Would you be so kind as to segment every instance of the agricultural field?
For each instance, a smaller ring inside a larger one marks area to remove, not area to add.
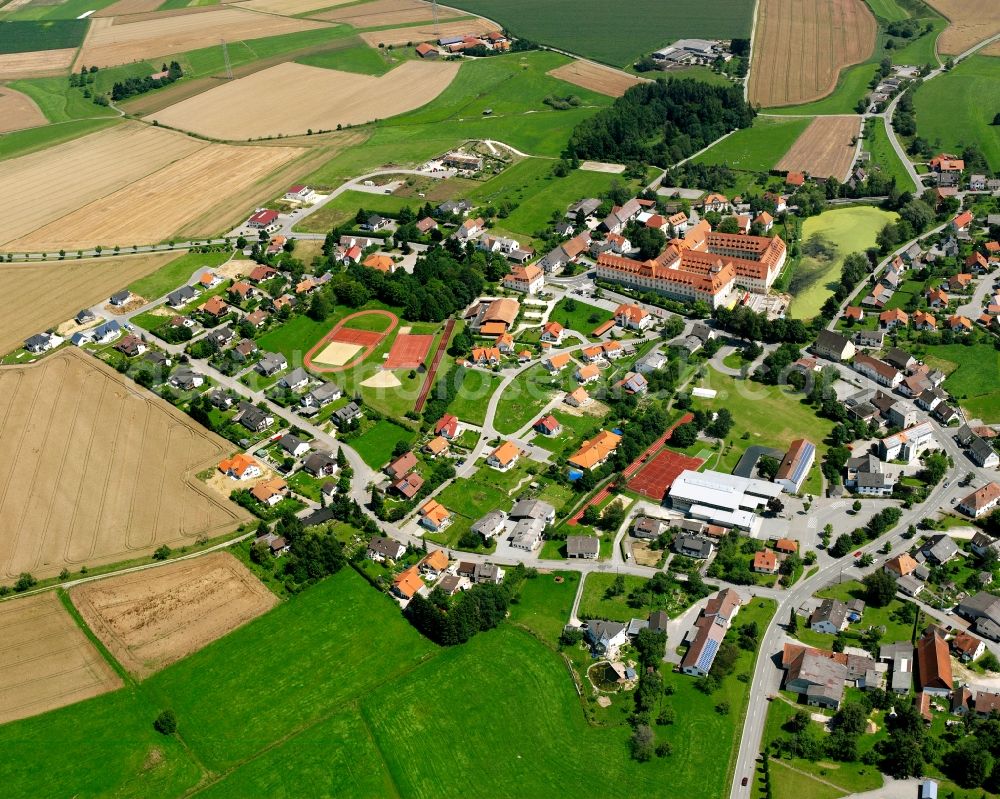
[[[937,149],[961,152],[965,145],[975,145],[983,152],[993,170],[1000,170],[1000,127],[992,125],[994,116],[1000,106],[1000,58],[976,55],[961,62],[951,71],[922,85],[913,95],[918,135],[926,139]]]
[[[0,85],[0,134],[15,130],[34,127],[46,124],[46,118],[36,103],[29,97],[4,85]]]
[[[877,64],[867,62],[841,70],[836,86],[830,94],[816,101],[767,109],[767,114],[797,116],[808,116],[832,114],[837,115],[857,114],[856,106],[870,91],[869,84],[875,73]]]
[[[216,209],[228,202],[249,204],[261,189],[261,181],[305,151],[299,148],[283,147],[248,148],[211,144],[155,127],[125,123],[40,152],[32,153],[8,162],[0,179],[0,193],[15,202],[0,242],[9,250],[59,251],[102,245],[107,247],[137,243],[160,242],[194,224],[202,235],[219,232]],[[31,187],[50,183],[53,174],[62,176],[62,191],[36,198]]]
[[[34,365],[0,371],[0,401],[3,405],[0,433],[0,476],[4,489],[0,497],[0,575],[7,580],[25,571],[44,578],[62,570],[111,563],[147,554],[165,543],[172,547],[193,543],[197,538],[221,535],[248,517],[244,511],[215,495],[193,478],[194,472],[214,466],[230,451],[228,443],[209,433],[181,413],[100,362],[70,347]]]
[[[143,678],[196,651],[272,608],[278,599],[228,552],[216,552],[196,559],[175,561],[152,570],[123,574],[71,588],[70,598],[88,625],[117,660],[133,675]]]
[[[592,0],[548,0],[542,4],[534,0],[455,0],[451,5],[496,21],[515,35],[616,66],[624,66],[680,38],[693,37],[727,39],[743,37],[749,38],[753,14],[753,3],[746,0],[703,0],[697,3],[688,1],[664,3],[659,0],[633,0],[624,14],[619,6]]]
[[[217,45],[220,39],[243,40],[322,28],[327,23],[249,12],[230,6],[221,6],[202,13],[186,14],[133,21],[105,18],[92,20],[90,30],[77,57],[76,65],[96,65],[103,67],[126,64],[132,61],[178,54],[199,48]]]
[[[47,592],[34,596],[21,598],[0,604],[0,628],[3,632],[4,645],[0,650],[0,724],[37,714],[98,695],[119,687],[123,682],[106,662],[63,606],[55,592]]]
[[[233,257],[230,251],[204,253],[192,252],[174,258],[152,273],[128,284],[128,288],[131,292],[149,300],[161,297],[189,280],[197,270],[216,269],[229,261]]]
[[[572,84],[586,88],[599,93],[615,97],[623,95],[627,89],[643,81],[640,78],[590,62],[574,61],[570,63],[552,70],[548,74],[554,77]]]
[[[4,54],[66,49],[75,49],[83,40],[88,28],[88,22],[84,20],[10,21],[12,20],[0,20],[0,53]]]
[[[782,119],[758,116],[751,127],[740,130],[728,136],[694,159],[696,163],[724,165],[736,170],[755,172],[766,172],[774,168],[810,125],[810,118],[796,118]]]
[[[295,16],[322,9],[327,9],[348,2],[355,2],[355,0],[246,0],[246,2],[239,2],[237,7],[255,11],[286,16]]]
[[[839,182],[846,182],[855,156],[856,142],[861,130],[861,118],[856,116],[828,116],[816,118],[777,164],[779,170],[804,172],[815,178],[835,177]]]
[[[862,0],[815,0],[803,3],[798,0],[762,0],[758,10],[758,24],[749,79],[749,100],[766,107],[805,103],[825,96],[835,89],[841,69],[867,60],[874,49],[877,30],[876,20]]]
[[[76,52],[75,48],[8,53],[0,54],[0,74],[6,79],[28,78],[32,77],[65,73],[71,65]]]
[[[985,424],[994,424],[1000,421],[1000,389],[997,385],[996,376],[1000,368],[1000,354],[986,343],[972,346],[954,345],[937,345],[926,349],[923,359],[934,368],[940,369],[948,375],[944,386],[959,402],[970,418],[981,418]]]
[[[365,123],[377,118],[391,117],[427,104],[445,89],[458,72],[459,64],[407,61],[387,75],[379,77],[308,66],[295,63],[285,63],[223,85],[158,112],[151,117],[160,123],[218,139],[236,140],[297,134]],[[275,84],[285,86],[282,103],[261,107],[250,102]]]
[[[839,280],[841,266],[846,255],[856,252],[863,252],[869,247],[874,246],[877,234],[884,225],[895,220],[897,214],[868,206],[859,206],[829,210],[805,220],[802,227],[803,254],[794,269],[789,290],[793,297],[790,313],[793,318],[809,319],[817,314]]]
[[[320,68],[379,76],[383,75],[408,58],[399,50],[378,49],[370,46],[357,38],[354,44],[345,39],[345,47],[317,52],[296,59],[297,63]]]
[[[897,187],[901,190],[911,192],[915,191],[916,187],[888,138],[882,119],[875,119],[867,128],[866,134],[862,144],[863,149],[871,153],[870,170],[878,169],[882,174],[895,179]]]
[[[1000,32],[1000,6],[992,0],[927,0],[928,4],[951,22],[937,41],[938,50],[943,54],[954,55],[961,53],[978,43]],[[1000,54],[1000,47],[993,43],[987,50],[992,55]]]
[[[329,10],[319,11],[309,14],[310,18],[350,25],[359,29],[365,28],[402,26],[410,23],[425,22],[433,19],[433,10],[431,6],[419,0],[371,0],[362,3],[340,4]],[[440,17],[446,20],[454,16],[444,9]]]
[[[30,335],[43,331],[73,317],[82,308],[98,304],[131,282],[154,272],[176,256],[163,253],[152,255],[108,257],[60,262],[5,264],[0,273],[0,296],[4,297],[6,310],[0,322],[0,355],[14,350]]]
[[[373,47],[391,46],[398,47],[407,46],[411,43],[434,40],[440,37],[478,35],[496,30],[497,25],[478,18],[469,18],[456,21],[445,21],[436,26],[431,23],[386,29],[379,28],[360,33],[360,38]]]

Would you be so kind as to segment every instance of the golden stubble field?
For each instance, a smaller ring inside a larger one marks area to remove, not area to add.
[[[353,125],[394,116],[429,103],[448,86],[458,72],[459,64],[408,61],[381,77],[332,70],[289,62],[261,71],[175,104],[146,118],[177,128],[218,139],[238,139],[304,133],[308,130],[329,130],[341,125]],[[283,86],[280,103],[258,103],[258,99],[267,95],[274,86]]]
[[[54,592],[50,591],[35,596],[18,598],[0,604],[0,724],[37,714],[95,696],[120,687],[122,682],[67,612]]]
[[[305,152],[295,147],[239,147],[205,142],[177,132],[137,123],[126,123],[35,153],[5,161],[0,176],[0,196],[7,198],[7,223],[0,231],[0,247],[8,251],[68,251],[100,245],[112,247],[163,241],[216,208],[224,214],[227,204],[238,201],[249,208],[254,198],[244,196],[267,176]],[[59,190],[39,194],[36,187],[59,185]],[[218,232],[217,228],[207,224],[196,236]]]
[[[804,103],[818,99],[834,90],[841,68],[862,62],[870,56],[874,47],[877,29],[876,20],[862,0],[760,0],[749,81],[749,98],[752,103],[767,107]]]
[[[73,60],[76,49],[63,49],[0,54],[0,77],[7,79],[29,78],[54,75],[66,72]]]
[[[644,81],[641,79],[595,63],[574,61],[549,71],[549,75],[575,85],[614,97],[621,97],[627,89]]]
[[[8,263],[0,271],[0,296],[4,299],[5,312],[0,318],[0,353],[6,353],[17,348],[28,336],[45,330],[73,317],[81,308],[90,307],[99,303],[136,280],[154,272],[162,266],[178,257],[178,252],[154,254],[34,263]]]
[[[370,45],[377,48],[380,44],[398,46],[425,41],[433,41],[441,37],[475,35],[495,31],[498,26],[483,19],[477,18],[450,22],[443,22],[437,26],[430,24],[363,32],[358,36]]]
[[[816,178],[825,178],[833,176],[839,181],[845,181],[853,162],[856,148],[851,140],[859,136],[861,129],[860,118],[856,116],[830,116],[815,118],[774,168],[785,171],[803,171]]]
[[[132,21],[127,17],[94,19],[76,61],[76,65],[113,66],[147,58],[170,55],[219,44],[221,38],[234,41],[271,36],[325,27],[327,23],[257,13],[230,6],[221,6],[204,13],[187,13],[180,15],[159,16]]]
[[[950,24],[941,35],[937,42],[938,51],[943,54],[954,55],[960,54],[981,41],[1000,33],[1000,4],[995,0],[928,0],[929,5],[949,19]],[[986,48],[984,52],[991,55],[1000,55],[1000,43],[994,43]]]
[[[357,28],[365,28],[398,25],[414,22],[420,22],[433,19],[433,12],[431,4],[420,0],[370,0],[370,2],[348,5],[309,15],[313,18],[349,24]],[[442,18],[454,17],[456,13],[449,10],[444,10],[438,15]]]
[[[42,578],[70,569],[116,562],[148,554],[164,543],[172,548],[190,544],[202,536],[212,537],[224,534],[249,517],[244,510],[208,490],[194,475],[215,465],[233,449],[229,443],[200,427],[184,414],[95,359],[69,347],[31,366],[0,368],[0,579],[9,580],[26,571]]]
[[[174,562],[163,566],[83,584],[70,589],[70,598],[92,630],[121,664],[136,677],[143,678],[194,652],[267,611],[277,603],[277,598],[228,552],[216,552],[201,557]]]

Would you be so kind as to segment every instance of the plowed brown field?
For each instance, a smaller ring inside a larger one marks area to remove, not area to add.
[[[4,79],[12,79],[27,78],[57,74],[68,69],[77,50],[70,48],[63,49],[0,54],[0,76]]]
[[[71,589],[70,596],[88,625],[123,666],[138,677],[144,677],[194,652],[273,607],[278,600],[230,553],[218,552],[201,557],[84,584]]]
[[[476,35],[496,30],[497,26],[482,19],[472,19],[442,23],[436,27],[432,24],[364,32],[358,35],[371,46],[378,46],[379,44],[399,46],[412,42],[432,41],[442,37],[466,35]]]
[[[578,86],[611,96],[618,97],[624,94],[627,89],[643,81],[639,78],[594,63],[575,61],[549,71],[549,75]]]
[[[228,6],[222,6],[206,12],[129,22],[127,17],[120,20],[121,24],[114,24],[118,20],[105,18],[93,20],[77,60],[77,64],[111,66],[148,58],[175,54],[218,44],[222,37],[230,41],[271,36],[324,27],[325,23],[260,14]]]
[[[815,118],[776,166],[777,170],[805,172],[816,178],[836,177],[838,181],[845,181],[854,159],[856,148],[852,142],[860,133],[860,118],[856,116],[831,116]]]
[[[437,63],[408,61],[381,77],[343,72],[288,62],[223,85],[167,108],[149,117],[163,124],[219,139],[240,139],[303,133],[308,130],[333,129],[338,125],[359,124],[396,115],[428,103],[447,87],[457,73],[459,65],[455,62]],[[257,103],[275,86],[282,86],[281,103]]]
[[[6,86],[0,85],[0,133],[47,124],[47,120],[34,101],[27,96]]]
[[[202,428],[161,399],[139,387],[98,360],[69,347],[31,366],[0,369],[0,578],[8,579],[26,571],[42,578],[85,565],[106,564],[149,553],[164,543],[172,547],[193,543],[199,536],[220,536],[248,517],[245,511],[209,491],[193,474],[214,465],[230,450],[232,445]]]
[[[953,55],[962,53],[977,43],[1000,33],[1000,4],[995,0],[928,0],[929,4],[947,18],[951,23],[940,36],[937,42],[938,52]],[[985,53],[993,55],[1000,55],[1000,44],[993,44],[986,48]]]
[[[118,0],[110,5],[96,11],[91,18],[110,18],[118,16],[156,11],[163,4],[163,0]]]
[[[0,317],[0,353],[7,353],[17,348],[28,336],[45,330],[73,317],[80,308],[93,306],[138,279],[152,273],[178,256],[177,252],[135,256],[124,256],[27,264],[7,263],[0,270],[0,295],[3,299],[5,311]]]
[[[121,686],[121,680],[79,628],[53,591],[0,603],[0,702],[0,724],[37,714],[101,694]]]
[[[862,0],[760,0],[749,81],[749,100],[766,107],[805,103],[822,97],[834,90],[841,69],[868,59],[874,48],[877,26],[875,18]]]

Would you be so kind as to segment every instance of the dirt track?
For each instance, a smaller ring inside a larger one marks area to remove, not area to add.
[[[70,596],[89,626],[128,671],[142,678],[200,649],[270,609],[278,600],[236,558],[224,551],[198,558],[85,584],[71,589]]]
[[[928,0],[929,5],[948,18],[951,23],[940,36],[937,43],[938,52],[953,55],[963,52],[977,43],[1000,32],[1000,4],[993,0]],[[984,53],[991,55],[1000,55],[1000,45],[996,43],[985,48]]]
[[[851,140],[860,134],[860,118],[856,116],[816,117],[775,167],[779,170],[805,172],[816,178],[825,178],[833,176],[842,183],[846,178],[854,159],[855,147]]]
[[[597,64],[575,61],[549,71],[549,75],[575,85],[614,97],[619,97],[624,94],[627,89],[643,81],[639,79]]]
[[[69,347],[31,366],[0,369],[0,579],[8,580],[25,571],[42,578],[82,566],[111,563],[150,553],[163,543],[176,548],[200,538],[225,534],[250,516],[242,509],[208,491],[193,474],[217,464],[233,446],[200,427],[176,409],[92,357]]]
[[[871,54],[875,44],[877,22],[862,0],[760,0],[749,84],[749,98],[752,103],[768,107],[805,103],[825,96],[834,90],[841,69],[865,60]]]
[[[396,115],[429,103],[448,86],[458,71],[458,63],[434,63],[407,61],[384,76],[376,77],[314,67],[288,62],[226,84],[162,110],[147,118],[178,128],[219,139],[231,140],[303,133],[309,130],[332,130],[338,125],[359,124]],[[257,104],[256,99],[267,96],[274,86],[282,86],[281,102]]]
[[[0,133],[47,124],[47,120],[34,101],[27,96],[4,85],[0,85]]]
[[[20,598],[0,603],[0,698],[0,724],[37,714],[107,692],[121,686],[122,682],[76,624],[53,591],[34,596]]]

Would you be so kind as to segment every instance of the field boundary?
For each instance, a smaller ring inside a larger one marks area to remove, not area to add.
[[[97,635],[92,630],[73,603],[67,590],[61,586],[56,588],[56,596],[74,621],[88,639],[95,647],[107,663],[123,681],[126,686],[134,686],[137,682],[108,649]]]
[[[342,319],[307,352],[303,359],[304,366],[314,372],[322,374],[338,373],[354,367],[369,357],[399,325],[399,319],[397,315],[389,311],[378,309],[371,309],[350,314]],[[334,341],[337,334],[344,328],[351,329],[346,323],[353,319],[372,314],[379,315],[389,318],[390,322],[389,327],[379,335],[378,340],[366,345],[362,351],[345,364],[338,366],[316,364],[312,358],[327,345]]]
[[[456,323],[455,318],[449,318],[446,324],[431,364],[425,376],[424,382],[414,408],[417,413],[421,412],[432,387]]]

